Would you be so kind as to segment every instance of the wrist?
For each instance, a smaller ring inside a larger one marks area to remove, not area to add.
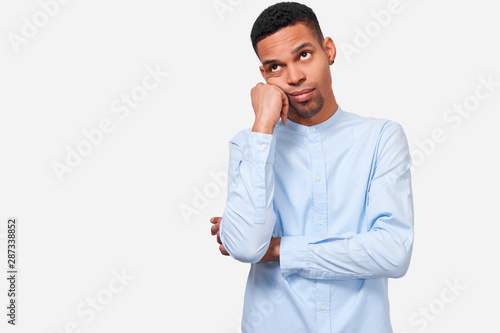
[[[280,261],[280,244],[281,238],[277,237],[272,237],[269,244],[268,248],[265,254],[261,260],[260,261],[260,262],[279,261]]]
[[[282,238],[278,237],[274,239],[275,241],[273,245],[274,245],[273,252],[273,256],[275,261],[279,261],[280,259],[280,245],[281,239]]]
[[[252,132],[258,132],[268,134],[273,134],[274,128],[274,126],[270,125],[270,124],[257,121],[256,120],[252,128]]]

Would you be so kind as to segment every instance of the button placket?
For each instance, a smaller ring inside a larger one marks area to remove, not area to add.
[[[327,231],[327,208],[326,176],[325,172],[326,168],[325,161],[325,157],[323,152],[320,132],[315,129],[317,128],[311,127],[307,134],[308,144],[311,155],[312,165],[312,171],[314,179],[313,182],[313,215],[314,222],[311,230],[313,234],[326,233]]]

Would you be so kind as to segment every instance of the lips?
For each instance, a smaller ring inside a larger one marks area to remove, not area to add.
[[[300,103],[300,102],[304,102],[310,99],[314,90],[314,88],[309,88],[311,89],[304,89],[290,93],[289,96],[296,101]]]

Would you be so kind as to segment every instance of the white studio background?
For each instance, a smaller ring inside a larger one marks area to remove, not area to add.
[[[210,234],[210,217],[221,215],[225,205],[228,141],[241,129],[252,126],[251,87],[262,80],[249,38],[252,23],[261,11],[275,1],[213,0],[176,1],[130,0],[95,1],[27,0],[0,2],[0,157],[0,261],[1,332],[191,332],[238,333],[248,266],[220,255],[214,238]],[[497,274],[499,218],[495,210],[499,195],[499,153],[500,60],[498,4],[489,0],[430,0],[325,1],[302,1],[315,10],[325,35],[332,37],[339,53],[332,69],[335,97],[344,110],[366,116],[389,118],[404,125],[414,160],[413,183],[416,217],[416,234],[412,264],[405,278],[390,281],[391,314],[395,333],[498,331],[499,291]],[[19,218],[17,327],[7,324],[6,238],[8,217]]]

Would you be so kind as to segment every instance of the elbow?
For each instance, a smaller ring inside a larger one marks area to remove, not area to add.
[[[267,250],[269,243],[265,246],[251,246],[247,245],[243,247],[241,246],[235,246],[235,244],[229,244],[223,242],[223,244],[226,249],[231,257],[241,262],[246,263],[256,263],[260,261],[265,254]]]
[[[231,257],[241,262],[246,263],[256,263],[260,261],[267,251],[270,243],[270,237],[266,242],[262,239],[252,239],[237,237],[230,237],[235,236],[224,232],[221,232],[220,236],[222,244]]]
[[[248,220],[243,218],[237,214],[234,214],[227,208],[221,222],[220,233],[220,237],[222,244],[231,257],[243,263],[257,263],[263,258],[266,253],[270,243],[273,228],[274,224],[266,223],[261,224],[253,223]]]
[[[403,262],[399,264],[391,270],[388,276],[390,278],[392,278],[397,279],[402,277],[407,273],[409,266],[409,260],[405,262]]]
[[[412,244],[411,242],[408,244],[402,244],[400,249],[394,252],[394,256],[389,261],[390,264],[388,268],[388,277],[396,279],[404,276],[408,271],[411,259],[412,249]]]
[[[257,263],[261,260],[265,253],[262,254],[248,251],[237,251],[229,254],[234,258],[234,259],[244,263]]]
[[[409,267],[410,259],[409,255],[403,254],[395,254],[393,253],[390,258],[385,257],[382,262],[383,263],[379,262],[378,267],[379,265],[379,272],[375,273],[373,277],[378,277],[393,278],[395,279],[403,277],[407,272]]]

